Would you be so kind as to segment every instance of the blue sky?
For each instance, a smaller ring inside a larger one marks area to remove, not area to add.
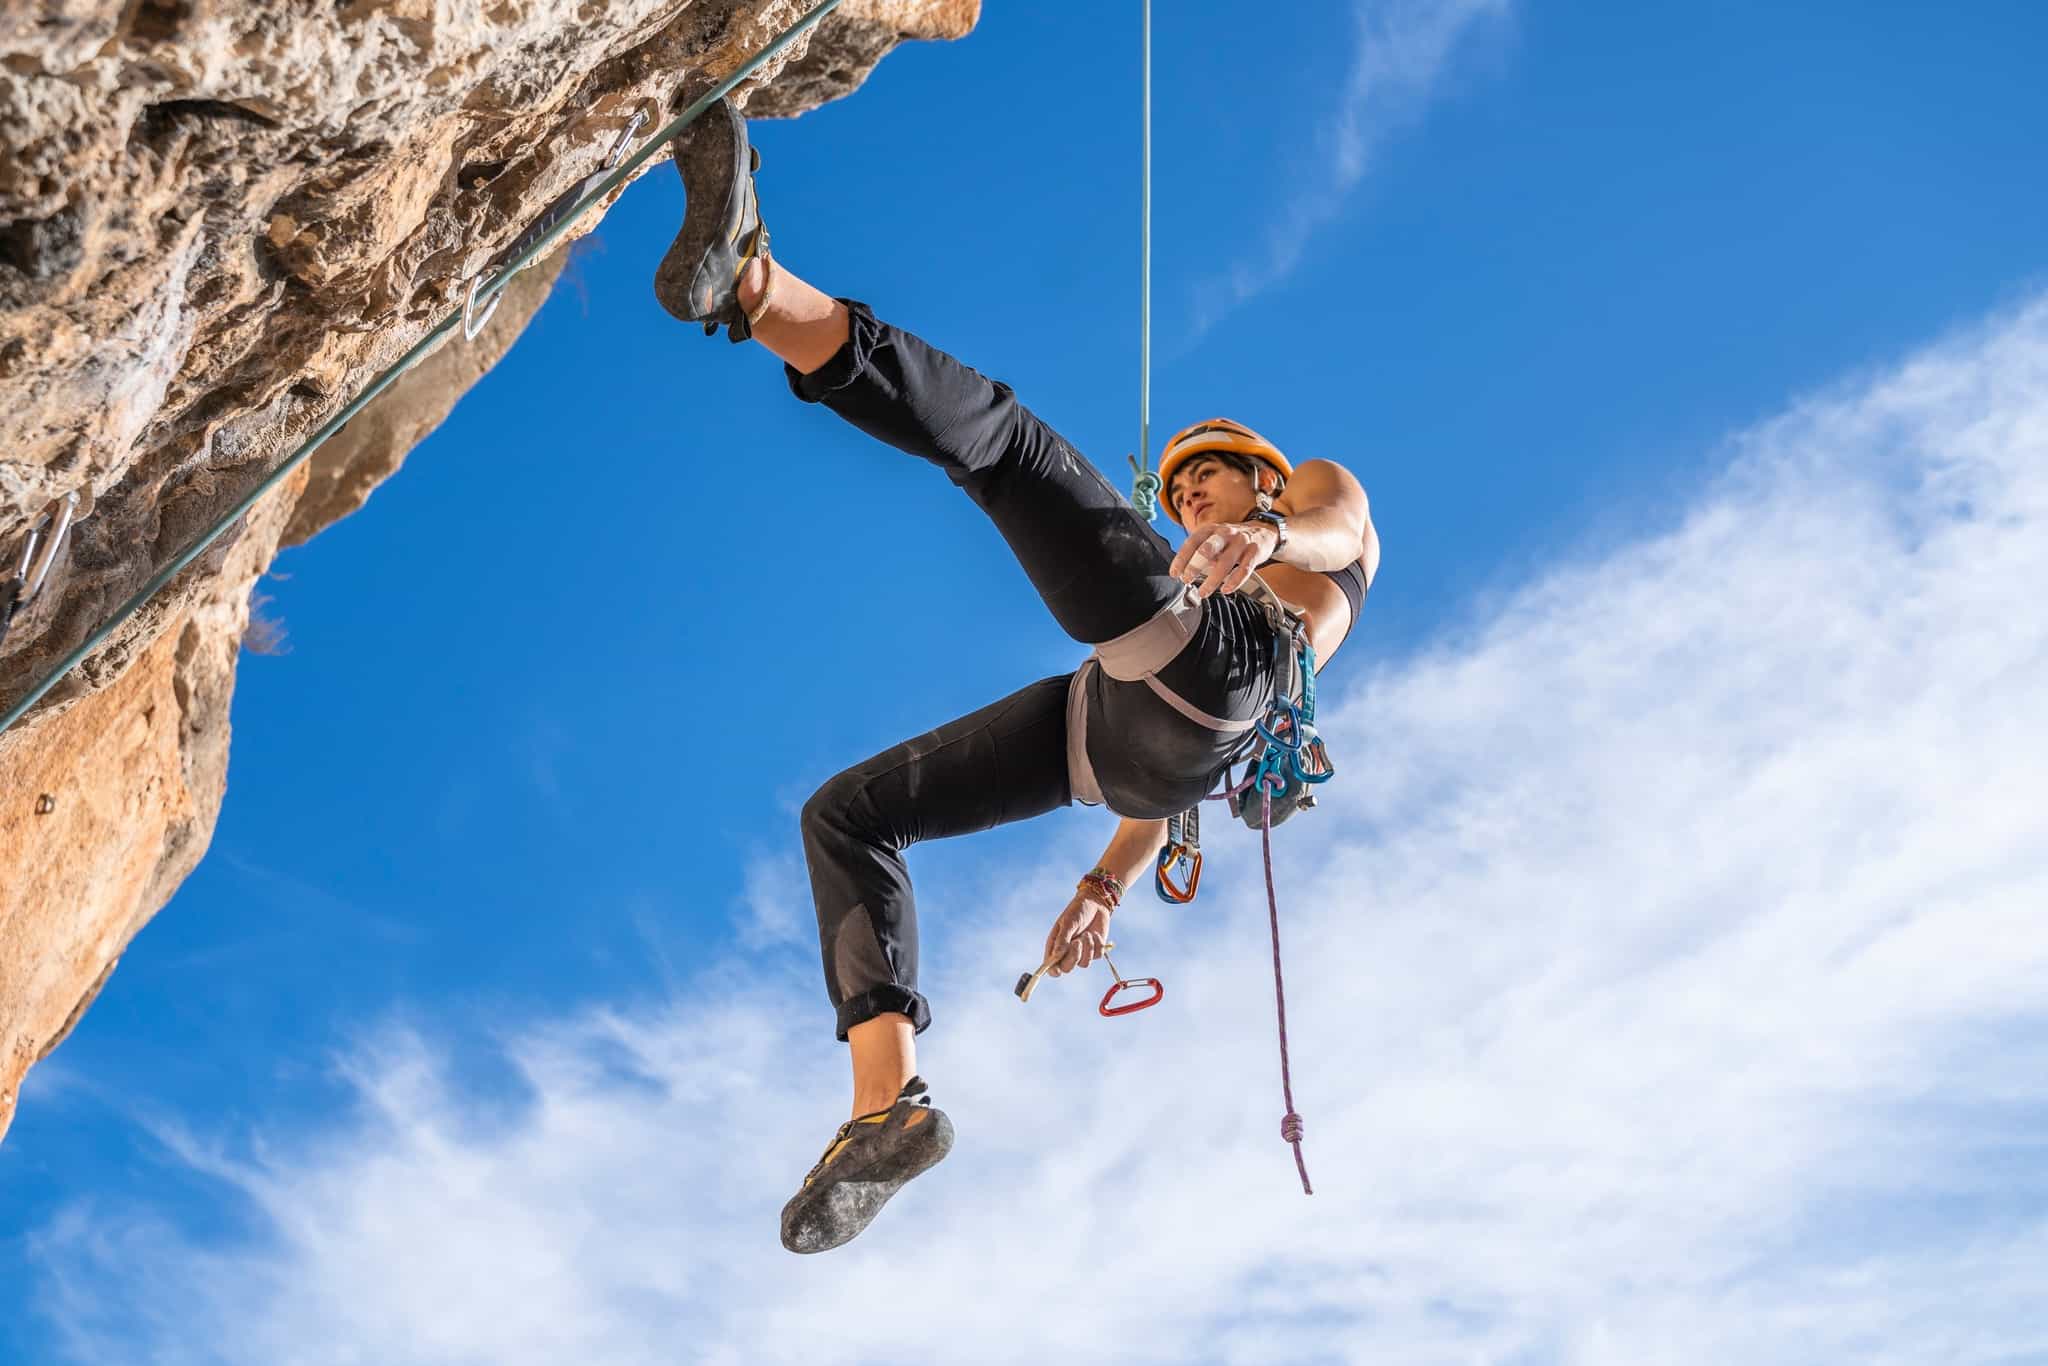
[[[961,1145],[844,1253],[799,1263],[774,1247],[771,1219],[846,1105],[794,839],[796,806],[839,767],[1075,661],[993,534],[941,477],[788,397],[770,358],[672,325],[647,288],[683,200],[665,165],[628,190],[515,349],[359,514],[282,558],[266,587],[290,653],[242,660],[227,801],[207,860],[137,940],[71,1041],[32,1074],[0,1157],[0,1360],[673,1360],[679,1330],[710,1360],[861,1359],[975,1333],[993,1359],[1558,1361],[2048,1360],[2034,1304],[2048,1247],[2042,850],[2048,649],[2038,605],[2048,421],[2045,14],[2026,5],[1360,3],[1307,3],[1255,42],[1237,5],[1162,6],[1156,34],[1154,434],[1221,412],[1360,474],[1386,549],[1366,620],[1324,680],[1340,795],[1282,850],[1297,1093],[1319,1195],[1303,1202],[1282,1143],[1255,844],[1220,832],[1205,906],[1120,917],[1118,965],[1168,980],[1160,1010],[1102,1022],[1089,984],[1008,998],[1108,823],[1083,811],[915,853],[936,1019],[923,1061]],[[1137,10],[993,4],[967,41],[899,48],[852,100],[756,129],[765,209],[783,260],[1002,378],[1119,481],[1137,433]],[[882,1295],[903,1306],[873,1328],[842,1325]]]

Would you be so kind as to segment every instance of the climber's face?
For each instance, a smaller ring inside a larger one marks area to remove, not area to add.
[[[1194,457],[1176,471],[1167,495],[1182,525],[1190,530],[1205,524],[1240,521],[1256,507],[1256,491],[1252,475],[1235,463],[1215,455],[1200,454]]]

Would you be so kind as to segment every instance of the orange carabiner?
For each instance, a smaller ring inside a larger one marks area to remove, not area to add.
[[[1199,849],[1190,849],[1185,844],[1173,843],[1162,849],[1156,869],[1156,888],[1161,899],[1174,904],[1189,904],[1197,897],[1204,856]],[[1176,882],[1176,873],[1181,880]]]

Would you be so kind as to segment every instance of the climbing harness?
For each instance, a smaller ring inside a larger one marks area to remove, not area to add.
[[[1207,607],[1192,586],[1183,586],[1182,591],[1149,619],[1124,634],[1097,645],[1069,680],[1066,717],[1068,773],[1074,798],[1086,805],[1103,805],[1103,797],[1086,749],[1088,687],[1097,669],[1118,682],[1143,682],[1156,696],[1188,720],[1222,734],[1243,734],[1246,753],[1262,739],[1256,729],[1269,721],[1265,716],[1239,720],[1213,716],[1161,682],[1157,672],[1180,654],[1201,629]],[[1305,638],[1299,615],[1254,572],[1236,592],[1250,600],[1264,614],[1276,637],[1275,696],[1299,696],[1298,669]]]
[[[0,734],[13,726],[64,676],[204,552],[241,517],[399,377],[421,361],[458,327],[472,338],[513,277],[543,255],[589,209],[625,182],[691,123],[838,7],[843,0],[821,0],[767,45],[700,96],[606,174],[560,214],[498,270],[471,282],[462,304],[365,387],[227,511],[193,543],[171,559],[110,617],[0,717]]]
[[[75,490],[52,500],[30,524],[15,571],[0,590],[0,643],[4,643],[7,634],[19,610],[32,604],[42,591],[66,541],[67,535],[76,518],[80,495]]]

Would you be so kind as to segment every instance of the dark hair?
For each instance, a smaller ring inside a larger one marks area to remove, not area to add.
[[[1279,482],[1275,492],[1285,488],[1286,478],[1278,469],[1252,457],[1228,450],[1212,448],[1195,452],[1175,472],[1174,477],[1176,481],[1189,469],[1206,459],[1214,460],[1227,466],[1246,476],[1256,489],[1260,469],[1272,473]],[[1170,500],[1175,496],[1175,490],[1169,486],[1165,491]]]

